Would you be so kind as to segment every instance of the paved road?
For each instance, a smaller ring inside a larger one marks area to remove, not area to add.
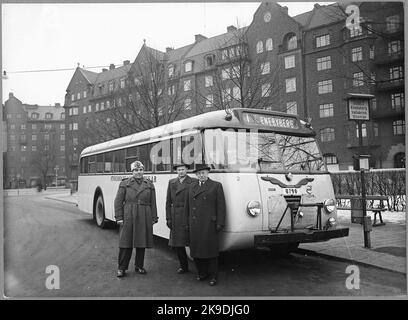
[[[330,260],[319,257],[306,256],[296,253],[286,257],[273,257],[267,250],[246,250],[223,254],[220,263],[219,284],[212,288],[205,282],[196,282],[194,273],[179,275],[175,273],[177,266],[175,254],[167,245],[167,240],[155,238],[155,248],[147,250],[145,266],[149,273],[145,276],[132,272],[124,279],[116,279],[116,269],[118,229],[101,230],[93,222],[87,214],[81,212],[73,205],[45,199],[40,194],[31,196],[13,196],[5,198],[5,294],[10,297],[191,297],[219,297],[240,296],[244,297],[275,296],[391,296],[406,294],[406,278],[403,274],[364,266],[360,266],[361,281],[359,290],[349,290],[345,287],[347,262]],[[60,289],[48,290],[45,285],[48,275],[45,268],[50,265],[57,265],[60,270]]]

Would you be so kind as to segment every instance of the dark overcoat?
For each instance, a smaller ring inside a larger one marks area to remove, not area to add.
[[[184,210],[188,186],[196,180],[196,179],[186,176],[182,183],[176,178],[169,180],[167,191],[166,204],[166,219],[171,225],[169,241],[169,245],[173,247],[183,247],[189,245],[188,226],[188,220],[186,211]]]
[[[203,186],[199,186],[198,180],[190,184],[186,201],[185,209],[188,213],[189,225],[190,249],[190,255],[194,258],[213,258],[218,256],[219,252],[219,233],[217,230],[217,225],[223,227],[225,223],[226,208],[224,194],[222,184],[211,179],[207,179]]]
[[[116,221],[123,220],[123,225],[120,230],[119,248],[149,248],[153,247],[153,221],[157,221],[157,216],[156,197],[154,185],[150,180],[143,178],[143,182],[139,184],[134,177],[123,180],[120,184],[114,203]]]

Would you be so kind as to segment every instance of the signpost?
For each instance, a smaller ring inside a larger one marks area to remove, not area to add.
[[[361,187],[361,195],[362,219],[364,239],[364,247],[371,248],[371,241],[370,236],[371,226],[369,225],[371,222],[371,217],[367,217],[366,206],[366,200],[365,177],[364,171],[369,169],[369,155],[363,155],[363,144],[362,125],[364,121],[370,121],[370,99],[374,98],[374,96],[369,94],[361,94],[349,93],[347,99],[348,117],[350,121],[356,121],[358,127],[359,139],[359,147],[360,151],[358,157],[358,161],[354,169],[360,171]]]

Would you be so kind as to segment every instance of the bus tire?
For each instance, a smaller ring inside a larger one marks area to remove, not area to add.
[[[289,254],[297,249],[299,245],[299,242],[294,242],[292,243],[284,243],[280,244],[270,245],[269,248],[270,249],[272,254],[275,255],[284,256]]]
[[[103,196],[100,194],[97,199],[95,203],[94,214],[94,219],[97,225],[102,229],[104,229],[108,228],[109,224],[109,221],[106,219],[105,214],[105,209]]]

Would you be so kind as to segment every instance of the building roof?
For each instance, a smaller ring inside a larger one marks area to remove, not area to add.
[[[61,116],[62,113],[66,113],[63,107],[54,105],[55,106],[43,106],[35,105],[23,104],[23,109],[27,112],[27,116],[30,120],[33,113],[38,113],[39,117],[35,119],[32,119],[37,121],[40,120],[52,121],[59,120],[64,120]],[[46,119],[45,114],[49,113],[53,114],[52,119]]]
[[[92,83],[96,84],[101,83],[120,78],[128,76],[127,75],[127,74],[131,67],[131,63],[123,66],[112,69],[111,69],[98,73],[96,78],[94,82]]]
[[[166,52],[165,57],[165,59],[169,62],[176,62],[181,60],[192,47],[194,47],[194,43],[179,48],[170,50],[171,51]]]
[[[78,68],[79,70],[88,81],[91,84],[95,82],[98,75],[98,73],[91,71],[79,68]]]
[[[344,20],[346,18],[345,7],[352,2],[348,3],[344,3],[340,4],[336,3],[328,5],[321,5],[315,4],[313,10],[297,15],[292,18],[299,23],[306,29],[310,29],[321,26]],[[353,3],[358,5],[358,3],[354,2]]]

